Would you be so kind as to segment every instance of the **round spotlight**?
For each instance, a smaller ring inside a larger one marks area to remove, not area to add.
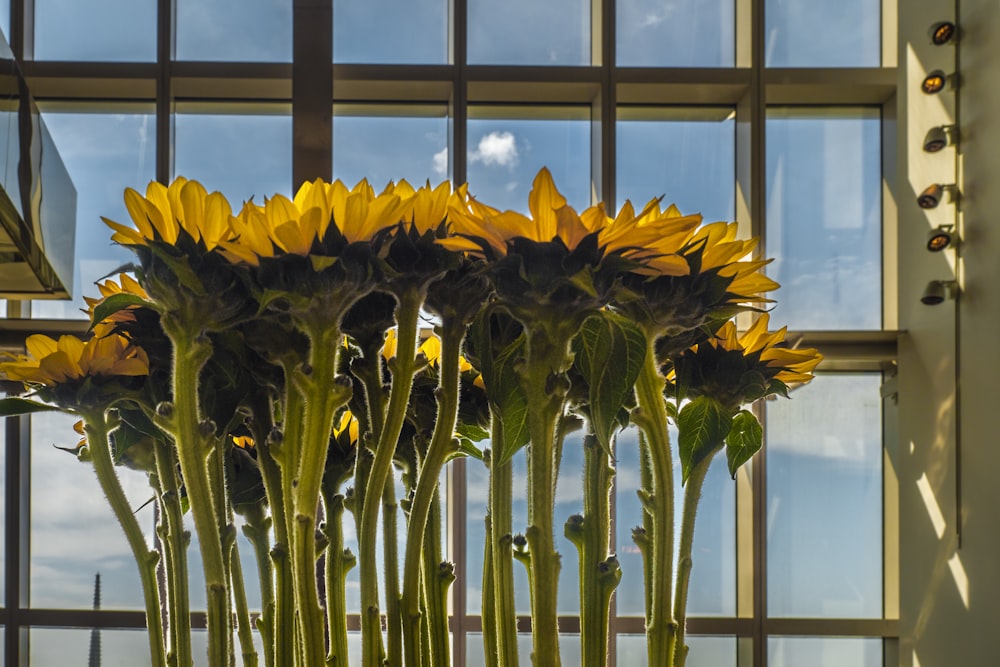
[[[957,27],[953,22],[947,21],[942,21],[932,25],[930,29],[930,33],[932,44],[936,46],[942,46],[952,42],[957,34]]]
[[[944,186],[940,184],[935,183],[924,189],[917,198],[917,202],[920,207],[924,209],[934,209],[939,205],[944,193]]]
[[[951,231],[947,226],[939,226],[929,231],[926,247],[928,251],[935,252],[940,252],[947,248],[952,244],[953,238]]]
[[[939,70],[935,70],[927,75],[921,83],[921,90],[926,94],[936,94],[944,90],[947,84],[947,77],[943,71]]]
[[[951,138],[945,126],[937,126],[930,129],[925,136],[923,143],[923,151],[930,153],[935,153],[940,151],[951,144]]]
[[[928,283],[920,299],[921,303],[925,305],[939,305],[946,299],[946,291],[944,282],[939,280],[933,280]]]

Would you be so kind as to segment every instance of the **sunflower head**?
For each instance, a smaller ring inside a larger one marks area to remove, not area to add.
[[[605,304],[623,266],[620,254],[607,256],[598,239],[606,217],[589,209],[582,215],[576,212],[557,189],[548,170],[543,168],[535,178],[529,197],[529,217],[513,211],[500,211],[471,200],[466,210],[453,210],[454,247],[464,249],[471,255],[488,261],[490,274],[498,299],[523,321],[554,318],[563,321],[576,321],[585,314]]]
[[[113,332],[110,325],[102,324],[94,328],[94,336],[86,341],[71,335],[62,336],[57,340],[41,334],[30,335],[25,342],[27,354],[14,356],[10,361],[0,362],[0,371],[7,379],[22,382],[26,389],[34,391],[39,397],[63,408],[73,410],[99,406],[106,407],[141,386],[149,370],[149,362],[145,351],[134,345],[126,338]]]
[[[209,193],[199,182],[179,177],[168,186],[151,181],[144,196],[130,188],[125,191],[125,203],[135,228],[103,218],[114,231],[112,240],[133,250],[140,260],[139,281],[146,293],[166,312],[174,313],[209,330],[246,315],[252,308],[242,277],[235,273],[219,251],[233,236],[231,206],[220,192]]]
[[[786,328],[768,333],[769,316],[765,313],[761,315],[747,331],[740,336],[733,321],[726,322],[713,337],[671,357],[672,370],[668,375],[668,392],[679,398],[712,397],[734,413],[742,406],[772,395],[787,395],[789,385],[809,382],[822,357],[817,350],[791,348],[784,342]]]

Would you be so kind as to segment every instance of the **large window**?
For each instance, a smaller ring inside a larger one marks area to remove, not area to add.
[[[35,301],[25,310],[51,332],[82,330],[82,295],[131,256],[109,243],[101,217],[127,219],[121,190],[183,175],[225,193],[233,204],[294,192],[293,174],[310,165],[352,185],[364,177],[378,190],[389,180],[470,182],[470,193],[495,206],[524,212],[534,173],[547,165],[570,204],[579,210],[603,200],[612,214],[628,199],[638,209],[655,197],[711,221],[739,220],[741,235],[759,234],[769,276],[781,283],[771,322],[790,325],[789,339],[820,346],[829,363],[814,383],[755,409],[765,424],[765,450],[732,480],[721,458],[709,471],[697,524],[690,601],[691,667],[877,667],[896,636],[890,555],[883,466],[887,420],[880,390],[894,358],[892,299],[883,298],[884,208],[885,139],[894,101],[896,71],[882,66],[882,9],[879,2],[577,0],[496,2],[485,0],[332,0],[332,20],[309,28],[330,48],[330,61],[295,61],[294,13],[322,3],[174,0],[168,17],[153,0],[12,0],[0,3],[0,26],[16,44],[27,44],[22,66],[78,193],[76,292],[72,301]],[[119,529],[87,468],[52,445],[75,445],[70,418],[38,416],[6,425],[6,443],[30,438],[31,448],[1,447],[0,479],[24,492],[0,495],[0,521],[20,520],[27,541],[1,543],[4,655],[36,665],[61,665],[85,655],[97,624],[107,663],[145,664],[138,577]],[[449,556],[458,565],[451,603],[455,665],[484,665],[480,612],[487,469],[477,460],[452,462],[441,481],[446,494],[466,500],[443,518]],[[644,661],[642,567],[631,529],[640,523],[638,436],[628,429],[617,437],[613,543],[624,572],[613,606],[612,661],[624,667]],[[576,549],[556,531],[563,564],[558,613],[564,617],[563,660],[573,665],[579,652]],[[557,524],[582,508],[580,442],[568,439],[556,499]],[[309,86],[293,85],[293,75],[333,84],[333,98],[316,102]],[[149,499],[141,474],[129,472],[124,481],[136,509]],[[514,567],[518,614],[530,609],[525,569]],[[526,497],[524,453],[514,459],[514,498]],[[870,67],[856,85],[844,86],[842,67]],[[245,580],[255,584],[253,556],[241,540]],[[514,507],[514,531],[527,528],[524,501]],[[195,581],[190,588],[194,607],[205,606],[203,587]],[[96,574],[101,573],[101,612],[92,612]],[[136,513],[151,532],[153,505]],[[530,662],[530,636],[521,643],[523,664]],[[344,529],[355,551],[353,523],[348,513]],[[194,545],[189,552],[193,572],[201,565]],[[303,131],[328,123],[329,136]],[[357,594],[348,608],[360,612]]]

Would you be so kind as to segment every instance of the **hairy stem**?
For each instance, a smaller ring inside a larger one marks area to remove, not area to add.
[[[161,535],[167,579],[167,601],[170,641],[169,651],[173,654],[173,663],[179,667],[191,667],[193,660],[191,644],[191,629],[187,553],[190,537],[184,528],[179,483],[176,473],[176,460],[168,443],[156,438],[154,442],[154,454],[161,507],[164,517]]]
[[[262,614],[257,624],[264,650],[265,667],[276,667],[274,625],[275,602],[268,533],[271,521],[261,504],[255,504],[244,512],[245,523],[242,530],[253,548],[258,571],[258,578],[261,597]]]
[[[124,492],[114,467],[108,437],[109,432],[107,420],[102,410],[83,415],[94,468],[99,482],[125,534],[139,571],[145,604],[151,664],[157,667],[167,665],[156,571],[159,556],[157,552],[150,549]]]
[[[454,448],[453,439],[457,418],[459,399],[459,364],[461,345],[465,329],[463,322],[446,319],[441,328],[441,345],[437,413],[433,434],[419,472],[410,511],[404,563],[402,613],[407,664],[414,664],[420,649],[419,576],[424,532],[435,529],[428,524],[428,518],[436,498],[440,473],[448,455]],[[442,632],[447,640],[447,621],[442,630],[433,619],[429,619],[431,633]],[[436,657],[436,664],[447,664]]]
[[[326,518],[324,531],[328,539],[325,561],[325,575],[327,624],[330,648],[326,661],[327,667],[346,667],[348,663],[348,638],[346,620],[347,615],[345,582],[348,571],[353,567],[354,557],[344,547],[343,527],[344,497],[335,493],[325,498]]]
[[[378,439],[361,506],[359,537],[359,560],[360,566],[363,667],[381,667],[384,657],[380,624],[380,613],[377,580],[376,536],[378,512],[383,490],[389,475],[395,449],[403,423],[416,367],[415,355],[419,312],[423,299],[423,291],[413,288],[397,295],[396,319],[398,327],[397,338],[397,354],[391,366],[392,382],[384,426]]]
[[[488,512],[493,527],[488,537],[493,560],[492,575],[494,625],[488,629],[485,623],[483,631],[494,633],[499,667],[517,667],[519,660],[517,646],[517,622],[514,592],[512,541],[513,467],[511,460],[500,461],[501,452],[495,449],[492,453],[490,467]],[[502,443],[502,423],[497,419],[493,419],[492,443]]]

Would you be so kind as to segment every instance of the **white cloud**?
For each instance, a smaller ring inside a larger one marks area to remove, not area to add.
[[[470,162],[481,162],[485,165],[490,166],[494,165],[512,167],[517,164],[518,156],[518,151],[514,135],[510,131],[500,132],[494,131],[481,138],[475,150],[470,152],[469,157]]]
[[[443,177],[447,174],[448,166],[448,147],[446,146],[438,152],[433,155],[433,169],[438,175]]]

